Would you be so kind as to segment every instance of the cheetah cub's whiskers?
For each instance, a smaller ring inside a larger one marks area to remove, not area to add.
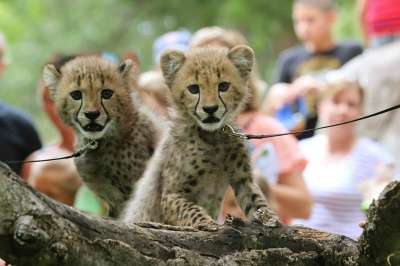
[[[77,136],[76,151],[87,145],[92,139],[97,141],[98,149],[87,152],[74,160],[80,175],[90,189],[107,202],[109,209],[109,216],[118,217],[130,196],[134,183],[140,178],[144,171],[146,163],[152,154],[155,147],[155,130],[152,122],[147,115],[140,110],[140,106],[131,88],[134,80],[132,76],[132,64],[130,60],[125,61],[119,66],[98,57],[79,57],[69,62],[58,71],[53,65],[46,65],[43,72],[43,79],[50,90],[51,95],[56,104],[59,115],[65,123],[73,127]]]
[[[248,46],[237,46],[230,50],[218,48],[196,48],[186,54],[176,51],[168,51],[161,56],[161,67],[166,82],[171,92],[174,105],[174,113],[169,131],[165,135],[136,189],[125,213],[125,221],[129,223],[146,221],[167,223],[171,225],[188,226],[214,225],[218,214],[225,191],[231,185],[242,208],[246,215],[250,215],[259,210],[265,213],[266,219],[277,219],[275,214],[270,210],[262,193],[252,180],[249,158],[244,141],[236,136],[227,134],[220,129],[227,125],[231,125],[248,98],[247,85],[254,61],[253,51]]]

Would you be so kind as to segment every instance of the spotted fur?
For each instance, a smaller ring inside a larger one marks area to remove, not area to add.
[[[92,139],[97,140],[99,144],[98,149],[89,152],[75,159],[78,171],[83,180],[94,192],[108,203],[110,216],[115,217],[119,215],[130,195],[134,184],[143,173],[147,162],[153,153],[156,137],[153,123],[146,114],[140,111],[140,105],[131,89],[133,80],[131,68],[133,64],[129,60],[124,62],[119,66],[98,57],[81,57],[68,62],[59,72],[53,65],[46,65],[43,74],[43,78],[49,88],[57,107],[58,112],[65,123],[73,127],[77,136],[76,149],[80,149]]]
[[[186,54],[175,51],[164,53],[161,59],[161,65],[164,77],[173,97],[175,114],[172,120],[170,130],[165,135],[143,178],[139,181],[133,197],[125,213],[126,223],[151,221],[183,226],[196,226],[204,224],[214,224],[218,214],[225,191],[231,185],[246,216],[259,209],[266,209],[268,214],[272,214],[261,191],[252,181],[249,159],[244,141],[221,131],[224,126],[233,124],[234,119],[245,103],[248,93],[247,84],[254,60],[253,50],[246,46],[238,46],[229,51],[219,48],[198,48]]]

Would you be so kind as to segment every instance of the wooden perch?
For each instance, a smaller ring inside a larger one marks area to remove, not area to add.
[[[39,193],[25,183],[5,165],[0,163],[0,257],[13,265],[182,265],[340,265],[387,265],[388,255],[392,266],[397,265],[400,246],[400,182],[393,182],[387,187],[377,202],[372,205],[362,238],[357,242],[346,237],[321,232],[298,226],[267,226],[259,223],[243,221],[239,219],[231,219],[224,225],[214,232],[198,230],[193,228],[183,228],[154,224],[142,224],[129,227],[116,221],[95,217],[54,201]]]

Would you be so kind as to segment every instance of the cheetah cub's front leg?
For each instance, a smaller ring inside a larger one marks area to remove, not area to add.
[[[163,211],[165,219],[167,223],[173,223],[179,226],[190,226],[201,227],[206,228],[208,225],[211,229],[213,225],[216,226],[216,222],[211,218],[203,208],[188,200],[183,196],[176,193],[171,194],[165,193],[161,199],[161,207]]]
[[[247,217],[252,217],[253,220],[259,221],[265,224],[276,225],[279,219],[272,209],[268,206],[265,198],[262,192],[258,186],[253,181],[248,155],[245,151],[245,147],[243,146],[240,153],[235,152],[235,153],[230,155],[230,159],[234,158],[238,161],[233,164],[231,162],[227,167],[237,166],[240,165],[240,168],[231,169],[231,171],[235,173],[235,175],[232,179],[231,184],[241,208],[244,212]]]

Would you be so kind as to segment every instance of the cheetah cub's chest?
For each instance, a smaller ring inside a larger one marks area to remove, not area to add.
[[[233,171],[227,162],[227,158],[229,158],[231,153],[225,146],[231,145],[233,141],[227,141],[226,136],[221,133],[211,133],[196,129],[193,133],[194,138],[188,137],[185,142],[179,137],[174,144],[175,148],[170,160],[166,162],[163,175],[169,177],[165,180],[164,187],[165,193],[177,193],[181,194],[188,200],[202,207],[216,220],[223,196],[229,184]],[[204,134],[220,141],[207,142],[207,139],[201,139]],[[181,166],[177,167],[175,162],[181,162]]]

